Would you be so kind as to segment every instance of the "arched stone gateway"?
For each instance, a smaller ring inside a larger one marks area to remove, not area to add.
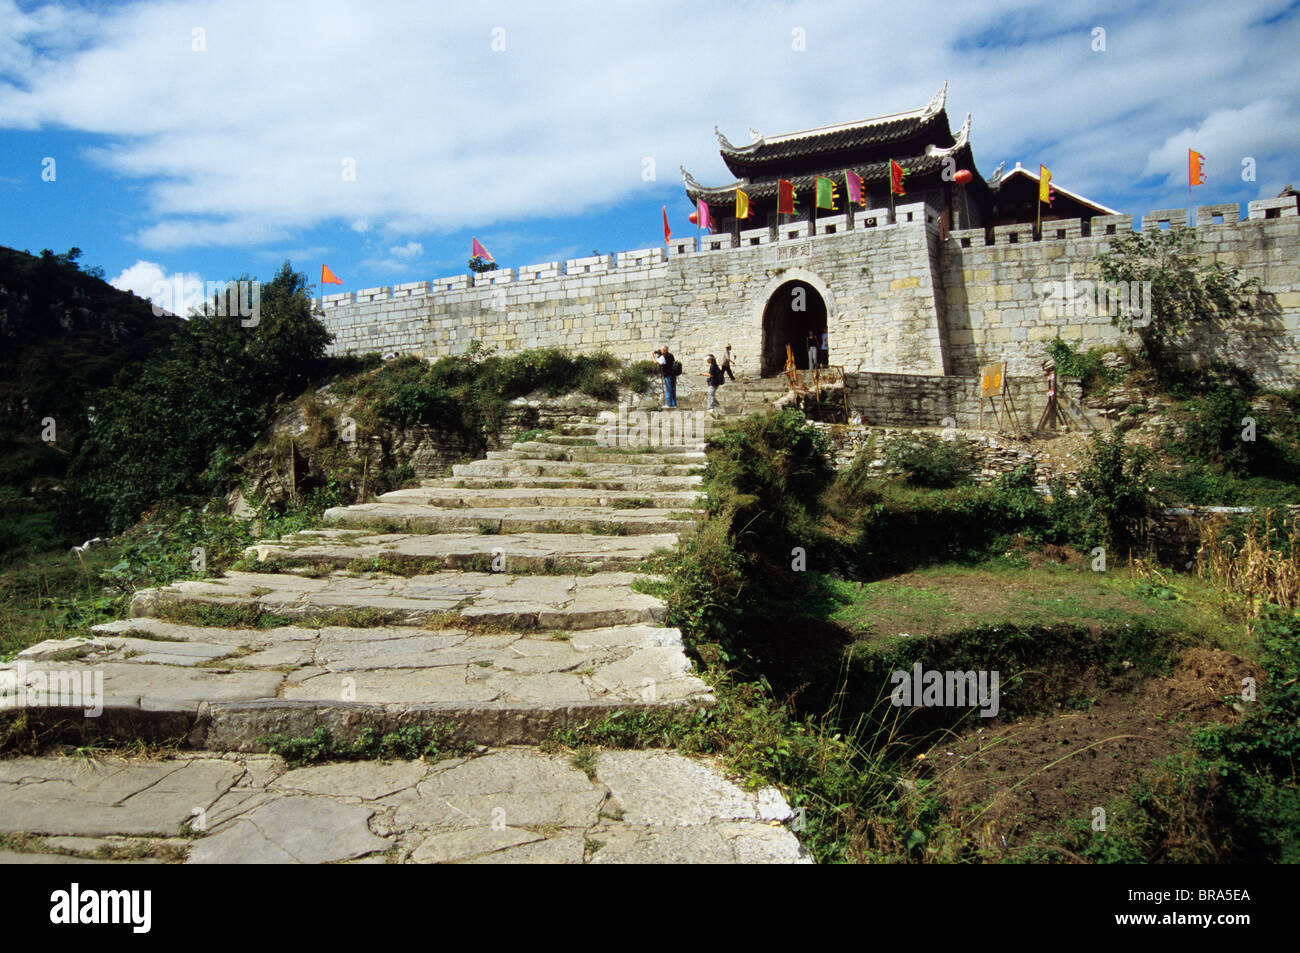
[[[808,369],[807,337],[810,331],[815,334],[819,342],[828,325],[828,316],[832,310],[831,297],[824,283],[815,275],[800,269],[793,269],[779,275],[770,282],[762,298],[762,352],[760,374],[765,377],[781,373],[785,366],[787,344],[793,351],[796,364],[801,369]]]

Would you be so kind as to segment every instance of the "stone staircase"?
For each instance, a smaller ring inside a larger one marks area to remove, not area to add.
[[[728,380],[718,390],[717,394],[721,416],[745,415],[764,412],[774,404],[776,400],[790,392],[788,381],[784,375],[765,378],[742,375],[734,381]],[[705,409],[707,402],[707,392],[702,375],[694,379],[679,378],[678,409],[695,410]]]
[[[777,791],[745,792],[723,777],[717,764],[668,751],[598,752],[583,766],[533,747],[554,734],[621,710],[677,710],[714,704],[712,691],[695,673],[660,600],[635,588],[637,564],[693,529],[704,443],[649,447],[601,446],[602,424],[588,420],[453,468],[453,475],[382,495],[374,502],[327,510],[322,527],[249,548],[247,570],[139,592],[124,620],[94,627],[94,639],[45,642],[20,653],[10,678],[102,679],[101,733],[124,739],[184,738],[186,750],[172,759],[175,792],[155,821],[142,821],[126,808],[135,790],[157,790],[156,766],[117,758],[108,777],[72,777],[51,758],[0,762],[0,831],[53,837],[76,846],[93,837],[145,843],[156,857],[197,861],[321,860],[664,861],[800,861],[808,858],[783,822],[792,813]],[[435,727],[476,753],[436,762],[340,763],[289,770],[280,758],[265,754],[267,735],[309,738],[322,727],[342,741],[417,727]],[[195,804],[210,835],[193,842],[171,843]],[[29,710],[29,718],[56,722],[85,717],[66,706]],[[62,809],[20,782],[33,777],[52,781]],[[327,832],[301,844],[303,829]]]

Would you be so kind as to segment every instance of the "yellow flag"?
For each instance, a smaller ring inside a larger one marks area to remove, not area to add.
[[[1052,198],[1050,184],[1052,176],[1050,171],[1044,166],[1040,164],[1040,177],[1039,202],[1050,204]]]
[[[744,219],[750,216],[749,196],[737,187],[736,194],[736,219]]]

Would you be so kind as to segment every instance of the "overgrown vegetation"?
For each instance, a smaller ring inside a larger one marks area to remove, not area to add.
[[[668,600],[671,624],[680,626],[711,683],[719,686],[719,708],[680,720],[624,714],[557,736],[556,745],[665,745],[724,754],[732,766],[754,780],[786,784],[793,805],[808,810],[800,836],[822,860],[918,861],[995,859],[1005,855],[967,832],[931,776],[916,767],[939,733],[961,729],[971,710],[917,709],[905,718],[887,699],[890,673],[920,664],[928,670],[1001,670],[1001,715],[1014,718],[1062,708],[1086,710],[1100,693],[1123,693],[1151,678],[1162,676],[1205,631],[1154,609],[1161,600],[1187,597],[1157,573],[1130,587],[1128,601],[1152,606],[1140,615],[1099,611],[1087,627],[1060,623],[1009,625],[1000,617],[926,638],[895,637],[854,645],[832,618],[857,587],[845,574],[867,578],[932,562],[975,564],[992,557],[1008,562],[1025,546],[1118,546],[1131,539],[1149,501],[1147,456],[1117,434],[1095,437],[1077,496],[1057,486],[1050,500],[1036,493],[1027,467],[989,487],[921,488],[868,473],[869,452],[834,478],[828,475],[817,433],[793,411],[744,420],[713,439],[704,479],[710,502],[706,522],[653,567],[668,578],[655,589]],[[1294,775],[1290,730],[1276,720],[1296,711],[1289,689],[1266,720],[1240,723],[1229,732],[1238,750],[1269,751],[1270,775],[1251,767],[1234,798],[1256,793],[1270,806],[1251,821],[1259,857],[1278,857],[1287,842],[1276,826],[1291,816]],[[1170,854],[1118,844],[1118,840],[1019,856],[1055,861],[1074,855],[1094,860],[1170,859]],[[1172,797],[1168,780],[1154,774],[1143,783],[1160,788],[1144,802],[1187,816],[1195,805]],[[1234,800],[1211,812],[1221,842],[1230,842]],[[1203,750],[1179,777],[1209,776],[1212,757]],[[1178,856],[1203,861],[1220,856],[1201,845]],[[1249,856],[1234,848],[1228,860]]]
[[[1176,366],[1171,353],[1176,342],[1185,337],[1196,323],[1226,323],[1251,310],[1262,285],[1257,279],[1242,280],[1238,268],[1225,268],[1218,262],[1203,266],[1194,252],[1198,237],[1189,229],[1150,230],[1121,237],[1096,259],[1105,282],[1150,282],[1151,295],[1144,321],[1139,324],[1133,311],[1115,314],[1112,319],[1125,332],[1136,331],[1149,364],[1161,372]]]
[[[887,445],[885,453],[886,466],[903,474],[904,481],[912,486],[941,489],[956,486],[966,481],[973,466],[973,454],[967,441],[930,439],[896,439]]]
[[[0,246],[0,394],[0,563],[56,546],[82,542],[58,521],[57,507],[69,459],[84,435],[95,392],[132,374],[142,361],[164,347],[182,323],[169,315],[155,316],[149,303],[104,283],[102,269],[81,267],[79,248],[58,255],[47,248],[36,256]]]
[[[260,511],[255,520],[237,520],[226,514],[223,503],[161,506],[122,536],[77,554],[64,550],[38,554],[0,568],[0,657],[5,657],[39,641],[89,635],[90,626],[122,617],[135,591],[188,578],[200,578],[229,569],[240,561],[245,548],[262,539],[272,539],[317,525],[325,508],[338,502],[337,491],[327,489],[300,496],[278,512],[270,508]],[[220,624],[236,624],[237,618]]]
[[[332,388],[341,397],[356,398],[359,405],[373,413],[375,419],[357,421],[362,427],[371,426],[380,418],[400,425],[421,424],[464,436],[472,449],[481,449],[487,438],[499,432],[510,400],[540,390],[553,397],[576,391],[601,402],[615,400],[621,389],[640,393],[647,389],[654,370],[653,362],[643,361],[628,364],[604,352],[573,356],[557,348],[533,349],[503,358],[475,342],[463,355],[446,357],[430,363],[415,357],[399,357],[370,374],[341,381]]]
[[[298,394],[320,368],[329,334],[311,313],[306,278],[285,263],[272,281],[263,285],[257,325],[246,328],[238,316],[192,315],[163,350],[131,376],[96,394],[84,439],[76,447],[68,471],[64,523],[84,531],[119,532],[132,524],[152,505],[190,495],[208,496],[226,489],[233,478],[238,455],[251,446],[278,401]]]
[[[292,767],[335,761],[366,760],[417,760],[436,761],[467,754],[473,750],[473,745],[455,739],[454,727],[450,724],[428,726],[408,726],[382,734],[365,727],[351,740],[340,740],[324,727],[317,727],[310,737],[273,734],[262,739],[270,753],[280,755]]]
[[[1079,378],[1084,397],[1102,392],[1122,379],[1122,373],[1106,365],[1103,360],[1107,352],[1104,347],[1095,347],[1083,350],[1058,337],[1048,343],[1047,349],[1059,378]]]

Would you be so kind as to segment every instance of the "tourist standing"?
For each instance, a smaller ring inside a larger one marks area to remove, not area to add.
[[[723,373],[730,377],[733,382],[735,381],[735,376],[732,370],[732,348],[730,344],[724,347],[724,355],[720,366]]]
[[[707,382],[707,393],[708,397],[706,408],[710,413],[719,407],[716,397],[717,388],[724,383],[725,379],[722,369],[717,363],[714,355],[710,354],[707,359],[707,371],[705,375]]]
[[[809,361],[809,370],[811,371],[816,369],[818,365],[818,341],[815,332],[809,331],[807,339],[807,349]]]
[[[823,329],[821,336],[821,358],[820,365],[823,367],[829,367],[829,357],[828,334],[827,329]]]
[[[660,350],[656,360],[660,367],[664,382],[665,408],[676,408],[676,359],[669,350],[667,346],[663,346]]]

